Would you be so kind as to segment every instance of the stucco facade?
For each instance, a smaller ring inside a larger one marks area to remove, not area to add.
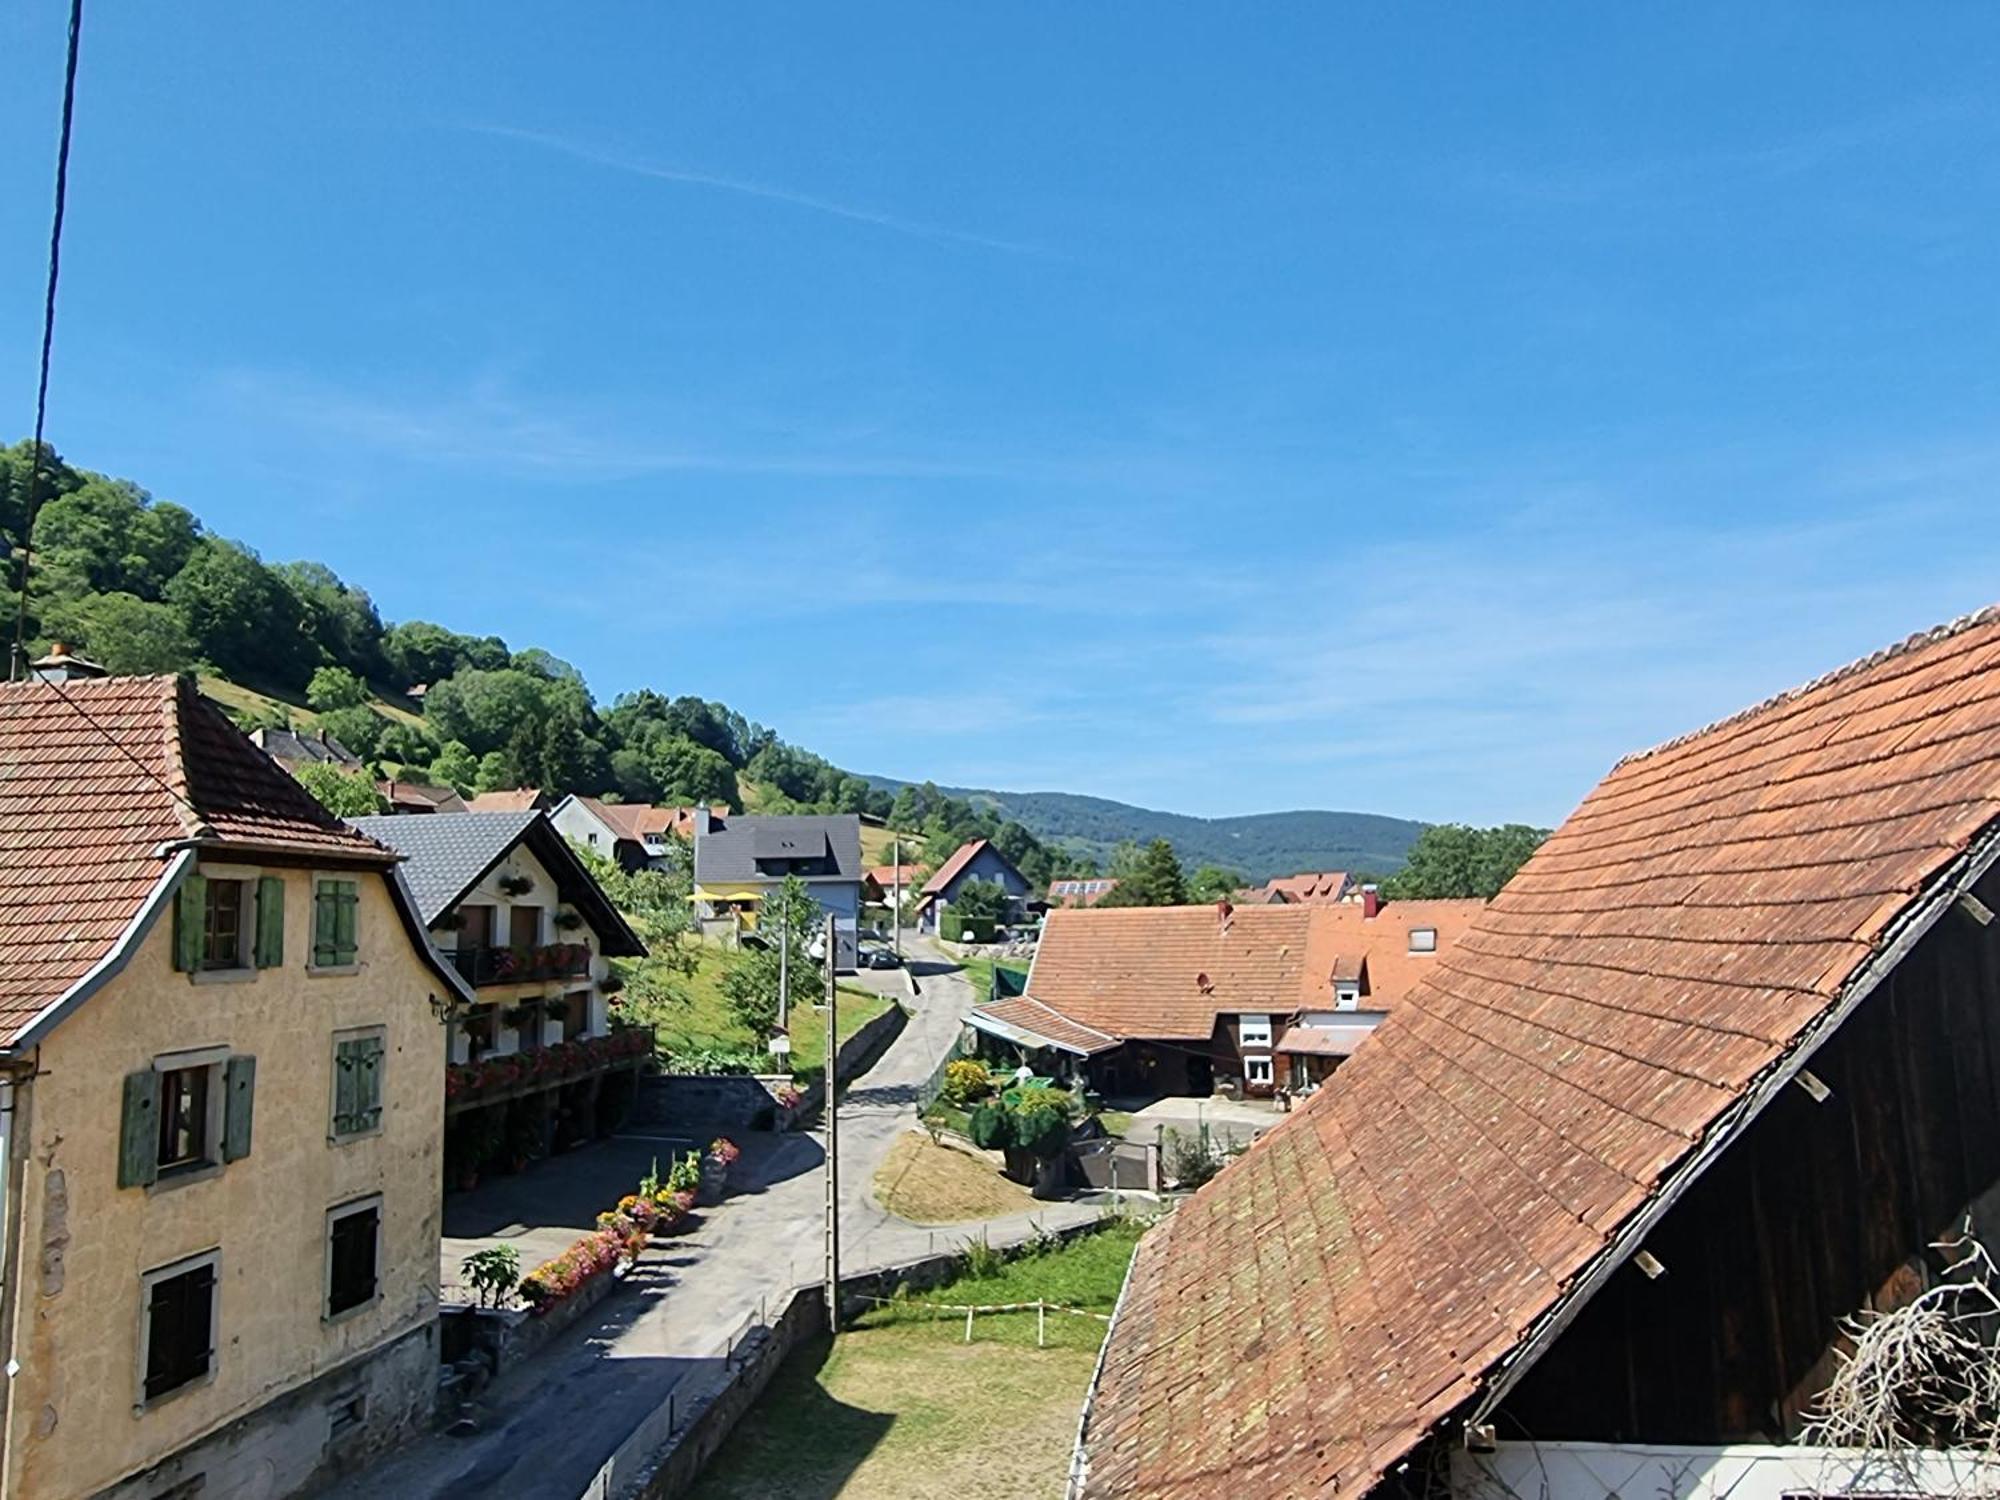
[[[428,1000],[450,988],[420,957],[382,871],[202,864],[209,878],[283,881],[283,962],[268,967],[191,974],[175,969],[173,903],[155,903],[122,969],[48,1033],[13,1088],[8,1187],[14,1234],[7,1287],[10,1352],[18,1370],[6,1387],[5,1494],[47,1500],[102,1492],[153,1496],[198,1481],[201,1496],[278,1495],[381,1448],[429,1418],[436,1385],[435,1341],[445,1032]],[[245,1150],[211,1166],[121,1188],[121,1084],[176,1054],[255,1059]],[[147,1401],[143,1377],[147,1274],[213,1254],[215,1337],[208,1375]],[[373,1299],[329,1318],[329,1210],[380,1199]],[[380,1030],[379,1116],[374,1128],[334,1136],[336,1041]],[[354,882],[354,963],[315,971],[315,876],[332,873]]]

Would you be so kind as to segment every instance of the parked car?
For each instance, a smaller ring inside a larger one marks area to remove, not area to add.
[[[861,966],[873,969],[895,969],[901,967],[903,962],[901,956],[889,948],[876,947],[864,950],[861,956]]]

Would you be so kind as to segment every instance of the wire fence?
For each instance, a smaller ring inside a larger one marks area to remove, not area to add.
[[[976,1318],[983,1315],[1035,1313],[1037,1318],[1037,1347],[1045,1346],[1047,1341],[1047,1318],[1049,1314],[1087,1318],[1107,1324],[1112,1320],[1109,1313],[1041,1300],[1003,1304],[969,1304],[939,1303],[907,1298],[866,1295],[858,1300],[899,1309],[928,1310],[937,1314],[937,1320],[963,1315],[965,1321],[963,1342],[973,1342]]]
[[[916,1111],[920,1115],[929,1110],[942,1091],[946,1071],[951,1064],[968,1056],[971,1051],[965,1030],[961,1029],[951,1046],[926,1079],[917,1088]]]

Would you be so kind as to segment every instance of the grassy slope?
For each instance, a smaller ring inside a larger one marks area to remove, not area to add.
[[[642,1020],[655,1027],[657,1043],[669,1054],[700,1050],[762,1050],[764,1043],[735,1021],[718,986],[731,955],[714,946],[703,946],[694,975],[679,983],[689,996],[685,1005],[672,1005],[647,1014]],[[824,1012],[808,1005],[798,1011],[791,1029],[794,1047],[790,1069],[800,1076],[815,1076],[824,1066]],[[838,1034],[842,1041],[888,1009],[889,1002],[870,992],[841,984],[836,1015]],[[795,990],[794,1001],[810,999]]]
[[[922,1131],[911,1131],[898,1139],[874,1178],[875,1199],[888,1211],[917,1224],[948,1224],[1031,1211],[1038,1205],[1028,1189],[1001,1176],[997,1154],[990,1160],[948,1145],[934,1145]]]
[[[276,695],[241,685],[220,677],[202,676],[198,679],[202,693],[225,708],[234,718],[241,719],[248,714],[282,709],[296,728],[311,730],[318,726],[320,716],[306,706],[302,697]],[[379,714],[391,720],[421,726],[421,717],[406,706],[399,695],[389,695],[377,684],[370,706]]]
[[[870,1313],[831,1346],[821,1343],[797,1352],[725,1444],[694,1493],[697,1500],[945,1500],[1031,1500],[1062,1495],[1081,1400],[1088,1386],[1105,1326],[1100,1320],[1051,1315],[1048,1348],[1036,1348],[1035,1314],[979,1316],[973,1344],[963,1343],[963,1317],[893,1304]],[[966,1277],[921,1295],[923,1302],[992,1304],[1041,1299],[1110,1312],[1137,1239],[1137,1228],[1120,1225],[1047,1254],[1013,1261],[991,1278]]]
[[[972,985],[980,1003],[984,1003],[992,991],[993,975],[995,968],[1003,968],[1023,976],[1029,972],[1028,961],[1011,959],[998,960],[982,957],[972,957],[962,960],[965,981]]]

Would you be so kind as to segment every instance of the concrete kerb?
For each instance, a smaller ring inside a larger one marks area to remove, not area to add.
[[[641,1423],[599,1472],[580,1500],[668,1500],[687,1491],[795,1349],[826,1328],[824,1289],[820,1284],[803,1284],[786,1293],[781,1311],[764,1325],[732,1337],[713,1369],[687,1381]],[[964,1267],[963,1247],[842,1278],[841,1287],[843,1322],[903,1287],[919,1290],[945,1282]],[[1114,1216],[1108,1213],[1099,1219],[1049,1230],[1031,1228],[1000,1241],[999,1248],[1012,1248],[1042,1238],[1065,1242],[1099,1230]]]

